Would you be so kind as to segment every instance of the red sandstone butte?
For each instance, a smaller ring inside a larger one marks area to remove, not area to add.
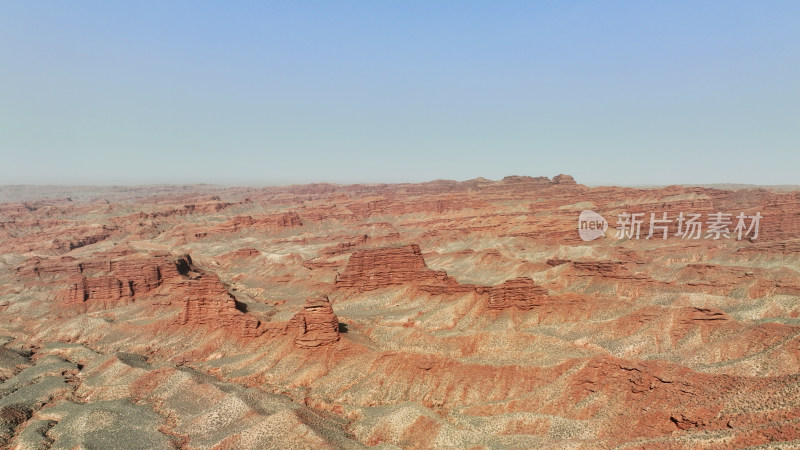
[[[307,349],[314,348],[334,343],[339,340],[339,322],[337,317],[334,313],[327,296],[322,296],[308,299],[302,311],[296,314],[289,323],[287,329],[291,333],[297,333],[295,340],[295,345],[300,348]]]
[[[248,315],[240,309],[236,300],[227,290],[215,274],[204,274],[195,278],[187,279],[182,282],[181,286],[185,291],[182,310],[175,323],[182,326],[191,325],[201,325],[206,326],[210,329],[227,329],[243,337],[257,337],[264,333],[259,320]]]
[[[529,277],[520,277],[503,282],[499,285],[488,288],[488,294],[487,309],[501,309],[514,308],[526,310],[542,305],[547,299],[548,292],[546,288],[539,286]]]
[[[399,246],[360,250],[351,254],[347,266],[343,272],[336,277],[335,286],[339,289],[350,289],[360,292],[364,292],[387,287],[407,284],[416,286],[421,291],[431,294],[455,294],[471,292],[475,290],[477,286],[461,284],[441,270],[437,271],[428,268],[418,244],[409,244]]]
[[[337,288],[349,288],[361,291],[367,291],[398,284],[418,282],[437,278],[437,273],[427,267],[418,244],[410,244],[401,246],[361,250],[351,254],[345,271],[337,277],[335,283]]]

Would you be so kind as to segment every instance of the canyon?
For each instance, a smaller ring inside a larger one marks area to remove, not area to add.
[[[585,186],[564,174],[553,177],[510,176],[500,180],[435,181],[412,184],[318,184],[265,187],[186,186],[83,188],[70,195],[67,188],[0,187],[0,399],[0,448],[90,448],[129,444],[146,448],[665,448],[737,448],[751,446],[800,446],[800,190],[758,188]],[[761,216],[758,236],[683,239],[674,221],[667,228],[668,239],[646,239],[649,215],[713,214],[718,212]],[[589,209],[608,219],[608,230],[598,239],[584,242],[578,234],[578,216]],[[642,238],[615,237],[618,216],[643,213]]]

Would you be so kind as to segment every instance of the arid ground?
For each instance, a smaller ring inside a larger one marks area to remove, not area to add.
[[[0,446],[20,448],[363,448],[679,448],[800,447],[800,191],[676,186],[644,189],[584,186],[564,175],[552,178],[508,177],[502,180],[438,181],[417,184],[315,185],[257,188],[198,186],[75,188],[6,186],[0,192]],[[681,212],[708,215],[720,212],[733,214],[730,237],[683,239],[671,224],[668,238],[646,238],[650,213],[676,218]],[[578,217],[583,210],[596,211],[609,221],[605,237],[584,242],[578,234]],[[641,237],[615,238],[615,223],[621,213],[644,213]],[[739,239],[733,231],[738,213],[761,216],[759,230]]]

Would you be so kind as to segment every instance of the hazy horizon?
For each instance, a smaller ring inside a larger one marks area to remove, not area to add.
[[[4,3],[0,8],[0,152],[0,185],[159,185],[164,184],[279,185],[327,182],[339,184],[417,182],[445,179],[501,178],[513,174],[550,177],[563,172],[588,185],[650,186],[678,184],[797,185],[800,162],[800,2],[777,1],[757,4],[739,1],[636,3],[425,2],[269,2],[245,5],[209,2],[77,2]]]
[[[390,182],[372,181],[333,182],[319,181],[292,183],[277,183],[261,182],[240,184],[199,182],[195,183],[139,183],[95,184],[91,183],[83,184],[31,183],[18,183],[0,184],[0,188],[25,187],[84,188],[114,188],[119,187],[123,188],[136,187],[183,187],[204,186],[226,188],[231,188],[300,186],[318,184],[326,184],[344,186],[352,185],[411,184],[421,184],[442,181],[464,182],[476,179],[484,179],[490,182],[497,182],[502,181],[504,177],[493,179],[485,177],[476,177],[469,179],[452,179],[444,178],[414,181],[394,181]],[[800,184],[759,184],[730,182],[708,183],[688,183],[648,184],[636,183],[632,184],[616,183],[585,183],[575,179],[576,183],[591,187],[608,187],[612,186],[634,188],[647,188],[651,187],[658,188],[672,185],[685,186],[696,186],[705,187],[709,186],[776,187],[800,187]],[[542,176],[552,179],[552,176],[540,175],[510,174],[506,176],[526,176],[535,178]]]

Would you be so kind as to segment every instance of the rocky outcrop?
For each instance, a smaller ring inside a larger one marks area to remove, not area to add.
[[[342,242],[338,244],[324,249],[320,251],[320,255],[327,257],[330,257],[338,255],[347,253],[352,251],[356,248],[365,244],[369,238],[368,234],[364,234],[350,241],[346,242]]]
[[[302,311],[298,313],[292,318],[287,327],[288,332],[296,335],[294,343],[297,347],[305,349],[316,348],[334,343],[339,340],[339,324],[337,316],[333,312],[330,302],[326,296],[308,299]]]
[[[33,281],[33,280],[46,282],[65,277],[80,275],[81,268],[76,259],[70,256],[65,256],[58,258],[46,258],[35,256],[26,261],[15,269],[17,276],[22,280]]]
[[[221,328],[231,330],[243,337],[256,337],[264,333],[259,320],[244,313],[245,305],[238,303],[215,274],[203,274],[194,278],[189,278],[182,283],[185,293],[182,310],[175,323],[182,326],[203,325],[216,329]]]
[[[671,334],[674,343],[679,340],[692,330],[699,332],[703,340],[708,340],[709,335],[721,327],[723,327],[727,324],[733,323],[732,319],[724,312],[716,308],[683,307],[679,309],[675,315],[674,324]]]
[[[620,261],[575,261],[571,264],[577,269],[581,271],[591,272],[591,276],[598,275],[607,276],[620,273],[625,270],[624,262]]]
[[[575,185],[577,184],[573,177],[569,175],[564,174],[560,174],[554,177],[553,176],[552,182],[553,184],[564,185]]]
[[[630,269],[633,264],[623,261],[601,260],[595,261],[572,261],[573,269],[577,269],[574,273],[570,273],[570,276],[581,277],[588,277],[600,279],[633,281],[644,282],[652,282],[653,280],[645,274],[636,272]]]
[[[63,254],[79,248],[105,241],[120,234],[121,230],[116,227],[96,224],[83,224],[72,227],[67,227],[57,222],[27,221],[31,224],[27,227],[24,223],[2,222],[4,218],[0,218],[3,225],[0,231],[0,249],[4,253],[21,253],[36,252],[40,254]]]
[[[335,282],[336,288],[348,288],[363,292],[393,285],[428,281],[437,277],[437,273],[427,267],[419,247],[416,243],[403,246],[361,250],[352,254],[343,273],[338,276]]]
[[[145,255],[135,253],[128,249],[122,249],[117,251],[98,253],[90,259],[80,261],[70,257],[54,259],[32,258],[16,270],[23,279],[39,279],[67,285],[64,289],[57,290],[56,299],[67,304],[85,304],[86,309],[106,308],[132,302],[135,296],[149,293],[159,287],[167,280],[174,280],[190,270],[191,259],[188,255],[177,257],[164,253],[156,253]]]
[[[215,229],[217,231],[224,231],[233,232],[245,229],[254,228],[277,228],[298,227],[303,226],[303,222],[296,212],[291,212],[283,214],[253,217],[248,215],[235,216],[228,222]]]
[[[503,178],[500,182],[500,184],[524,185],[534,185],[545,186],[550,183],[550,180],[546,177],[541,176],[537,177],[525,176],[514,175],[510,175]]]
[[[572,262],[570,260],[557,258],[546,259],[546,264],[551,267],[554,267]]]
[[[113,276],[106,277],[97,277],[91,278],[79,277],[71,283],[67,291],[64,295],[64,301],[68,303],[74,303],[90,301],[94,303],[100,303],[107,307],[111,304],[116,304],[119,299],[126,298],[132,298],[133,294],[129,286]]]
[[[96,229],[85,230],[83,234],[77,235],[69,239],[57,238],[53,240],[53,247],[58,253],[66,252],[89,245],[97,243],[107,239],[111,236],[112,230],[105,227],[99,227]]]
[[[263,253],[259,250],[251,247],[245,247],[226,254],[221,256],[224,259],[235,261],[239,261],[256,257],[261,255]]]
[[[172,325],[189,326],[200,325],[231,330],[242,337],[256,337],[263,333],[258,319],[246,314],[244,305],[237,302],[217,276],[195,267],[189,255],[175,256],[168,253],[157,253],[141,254],[126,248],[114,252],[98,253],[90,259],[79,261],[73,258],[62,258],[51,260],[35,258],[17,271],[24,277],[37,277],[57,285],[67,285],[62,289],[57,290],[55,298],[64,305],[84,312],[109,309],[128,304],[157,292],[161,288],[167,289],[169,299],[161,305],[179,305],[182,310]]]
[[[525,277],[521,277],[506,281],[496,286],[491,287],[486,290],[487,300],[487,308],[498,310],[513,308],[524,310],[534,309],[534,307],[543,305],[547,300],[548,290],[536,284],[531,278]]]
[[[335,286],[340,289],[350,289],[360,292],[364,292],[391,286],[408,284],[416,286],[420,291],[435,295],[448,295],[464,293],[475,291],[479,286],[460,284],[443,270],[437,271],[428,268],[421,253],[420,247],[416,243],[401,246],[362,250],[356,252],[351,255],[346,268],[335,280]]]

